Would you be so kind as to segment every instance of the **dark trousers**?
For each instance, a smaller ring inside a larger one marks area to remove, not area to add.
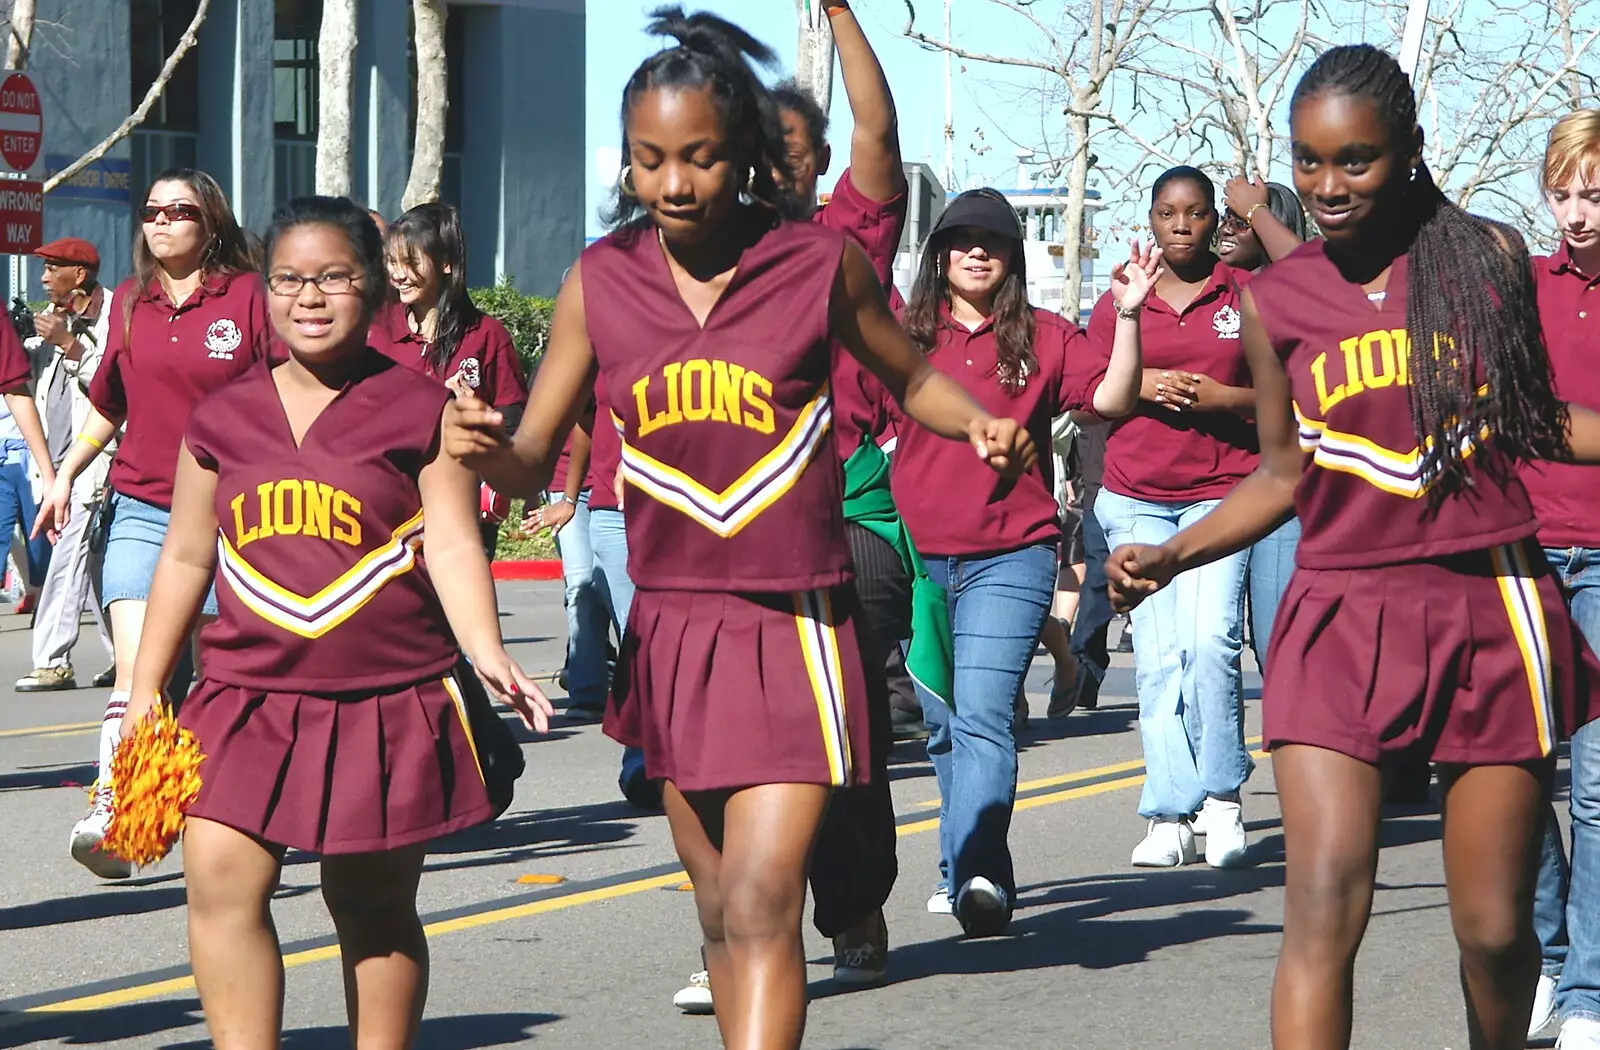
[[[1079,690],[1091,688],[1097,693],[1109,665],[1107,646],[1107,629],[1113,615],[1108,593],[1104,564],[1110,553],[1106,536],[1091,506],[1086,508],[1082,521],[1086,571],[1080,594],[1077,613],[1070,640],[1070,649],[1080,663]]]
[[[891,651],[898,651],[900,640],[908,635],[910,582],[894,548],[858,525],[845,525],[854,561],[860,613],[855,625],[866,679],[871,736],[870,783],[834,791],[815,845],[809,873],[814,903],[813,923],[823,936],[835,937],[879,910],[887,899],[898,874],[895,822],[886,761],[893,744],[887,667]]]

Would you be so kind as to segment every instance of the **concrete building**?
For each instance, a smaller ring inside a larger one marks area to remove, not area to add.
[[[522,291],[550,295],[583,245],[586,162],[583,115],[585,0],[450,0],[446,34],[449,103],[441,197],[461,207],[468,246],[468,281],[474,288],[510,274]],[[313,190],[321,0],[212,0],[197,40],[143,125],[91,169],[46,197],[44,238],[82,236],[99,245],[108,284],[129,272],[136,208],[154,175],[171,166],[199,166],[219,179],[243,224],[260,232],[279,202]],[[197,0],[39,0],[30,68],[45,110],[45,147],[35,178],[61,169],[112,131],[142,98],[195,13]],[[414,98],[410,3],[405,0],[359,0],[353,131],[355,197],[389,217],[397,214],[409,171]],[[37,266],[28,262],[24,279],[37,299]]]

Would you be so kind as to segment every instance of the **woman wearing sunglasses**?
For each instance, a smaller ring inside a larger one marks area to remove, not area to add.
[[[114,805],[108,778],[111,754],[120,737],[151,581],[168,526],[179,447],[192,407],[266,355],[270,326],[258,265],[220,187],[208,173],[175,168],[157,176],[139,213],[142,235],[135,238],[134,274],[114,292],[106,350],[89,392],[94,407],[63,462],[37,516],[35,531],[56,532],[68,519],[72,481],[99,455],[120,426],[124,432],[110,473],[102,589],[116,652],[116,681],[101,724],[99,776],[88,815],[76,823],[70,837],[71,856],[101,878],[127,878],[131,866],[100,848]],[[170,695],[176,698],[187,692],[190,668],[179,666]],[[213,592],[207,595],[197,628],[217,615]]]

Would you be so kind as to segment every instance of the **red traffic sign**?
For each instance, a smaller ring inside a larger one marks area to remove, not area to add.
[[[44,196],[42,182],[29,180],[0,179],[0,254],[25,254],[36,250],[43,242],[43,226]]]
[[[39,95],[30,78],[19,72],[9,74],[0,86],[0,155],[11,168],[18,171],[27,171],[36,163],[42,146],[43,130],[42,110]]]

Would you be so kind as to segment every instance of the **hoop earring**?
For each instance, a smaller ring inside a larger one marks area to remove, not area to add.
[[[637,193],[631,182],[631,164],[622,167],[617,179],[617,186],[620,193],[628,198],[637,198]]]

